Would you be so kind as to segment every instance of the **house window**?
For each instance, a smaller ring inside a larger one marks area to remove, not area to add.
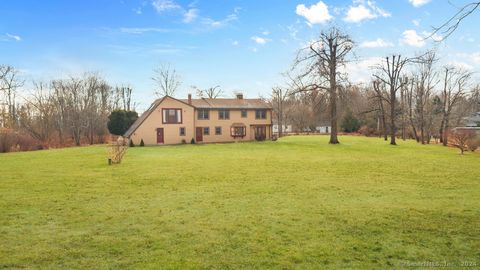
[[[199,112],[198,113],[197,118],[200,120],[208,120],[209,118],[209,110],[205,109],[201,109],[197,111]]]
[[[256,119],[266,119],[267,112],[268,111],[263,109],[261,110],[256,110]]]
[[[162,113],[163,117],[162,122],[164,124],[178,124],[182,123],[182,110],[180,109],[162,109]]]
[[[179,131],[180,135],[181,136],[185,136],[185,127],[180,127]]]
[[[241,110],[241,117],[243,118],[247,118],[247,110]]]
[[[229,119],[229,110],[219,110],[219,119],[224,120]]]
[[[221,127],[215,127],[215,135],[221,135],[222,134],[222,130]]]
[[[231,136],[234,137],[245,137],[246,135],[246,127],[242,126],[238,126],[234,127],[231,127]]]
[[[209,127],[204,127],[203,130],[203,135],[209,135]]]

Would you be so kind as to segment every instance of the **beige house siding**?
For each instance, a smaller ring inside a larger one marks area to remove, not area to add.
[[[266,127],[266,139],[270,139],[272,136],[271,130],[272,126],[272,114],[271,109],[266,109],[266,119],[255,119],[256,109],[247,109],[247,117],[241,117],[241,109],[228,109],[229,113],[229,119],[219,119],[219,109],[209,109],[209,119],[202,120],[198,118],[198,110],[186,102],[169,97],[165,97],[156,105],[157,107],[152,110],[147,111],[148,115],[143,119],[129,137],[137,146],[143,138],[145,145],[157,145],[157,128],[163,128],[164,132],[164,144],[181,144],[184,139],[188,144],[193,137],[197,142],[196,132],[196,128],[202,128],[202,133],[205,127],[209,127],[209,134],[203,134],[203,141],[198,143],[232,142],[239,141],[248,141],[255,140],[255,126],[262,125]],[[164,124],[162,121],[162,109],[182,109],[182,124]],[[239,137],[235,138],[231,136],[231,128],[233,124],[243,124],[246,128],[246,136],[242,138]],[[180,128],[185,127],[185,136],[180,136]],[[221,127],[221,135],[216,135],[216,127]]]
[[[209,120],[202,120],[198,119],[198,115],[196,112],[195,115],[196,120],[195,125],[198,127],[209,127],[210,131],[210,135],[203,135],[203,142],[207,143],[216,142],[250,141],[255,139],[253,126],[250,125],[271,125],[271,113],[267,111],[267,119],[255,119],[255,110],[247,110],[247,117],[242,119],[241,114],[241,110],[235,109],[229,109],[230,118],[224,120],[219,118],[219,110],[214,109],[209,111]],[[235,123],[241,123],[245,124],[246,128],[246,136],[242,138],[233,138],[231,135],[231,126]],[[215,127],[221,127],[222,135],[215,135]],[[271,138],[270,133],[270,126],[267,129],[267,139]]]
[[[183,139],[187,142],[190,142],[191,138],[194,138],[195,131],[194,126],[194,108],[184,103],[169,97],[166,97],[135,131],[130,137],[137,145],[139,144],[141,139],[143,139],[146,145],[157,145],[157,128],[164,128],[164,144],[181,144]],[[182,124],[162,124],[162,109],[168,109],[182,109]],[[180,127],[185,127],[185,136],[180,136]]]

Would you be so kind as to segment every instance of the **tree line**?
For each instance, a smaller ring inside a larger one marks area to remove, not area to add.
[[[31,150],[31,148],[58,147],[73,145],[104,143],[109,134],[107,123],[111,112],[116,110],[125,111],[134,111],[135,104],[132,98],[132,88],[127,86],[111,86],[103,77],[96,73],[86,73],[82,75],[47,81],[34,81],[28,89],[22,89],[22,93],[19,93],[20,87],[25,86],[24,82],[18,76],[18,72],[13,66],[0,66],[0,73],[0,130],[0,151],[10,151],[13,145],[23,150]]]
[[[284,125],[290,124],[298,131],[312,130],[328,121],[331,127],[330,136],[330,144],[338,144],[337,128],[352,122],[352,118],[359,121],[358,131],[366,135],[379,135],[393,145],[397,145],[397,138],[406,139],[414,139],[421,144],[429,144],[433,139],[447,146],[451,129],[462,124],[462,119],[474,112],[480,111],[480,85],[474,81],[471,71],[453,65],[441,65],[435,50],[430,50],[418,55],[408,56],[394,54],[383,57],[381,61],[371,67],[371,78],[369,83],[353,84],[348,80],[346,65],[356,60],[352,55],[354,43],[350,36],[337,28],[331,28],[322,32],[317,40],[312,42],[300,50],[290,70],[285,73],[285,81],[282,86],[273,87],[270,98],[279,126],[279,135],[282,136]],[[352,131],[350,124],[342,131]]]

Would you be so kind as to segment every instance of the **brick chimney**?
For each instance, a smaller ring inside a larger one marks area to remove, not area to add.
[[[243,99],[243,94],[242,93],[238,93],[237,95],[236,93],[236,98],[239,99]]]
[[[191,105],[192,103],[192,95],[190,94],[188,94],[188,104]]]

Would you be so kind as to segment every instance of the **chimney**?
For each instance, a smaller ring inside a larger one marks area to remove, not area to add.
[[[188,104],[191,105],[192,103],[192,95],[190,94],[188,94]]]
[[[236,93],[236,98],[239,99],[243,99],[243,94],[242,93],[238,93],[237,95]]]

